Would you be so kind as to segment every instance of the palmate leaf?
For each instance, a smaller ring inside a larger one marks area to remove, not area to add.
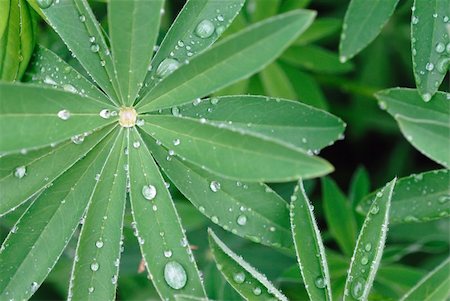
[[[122,104],[131,105],[135,99],[139,89],[143,86],[143,81],[147,72],[153,52],[153,48],[155,44],[159,31],[160,18],[164,0],[111,0],[108,4],[109,11],[108,15],[111,43],[112,54],[116,69],[120,92],[122,96]]]
[[[42,46],[38,45],[33,55],[33,58],[24,77],[25,82],[37,84],[44,84],[83,96],[87,96],[94,99],[101,101],[107,104],[112,104],[113,102],[91,82],[87,79],[71,66],[51,51]]]
[[[95,174],[101,172],[110,153],[111,147],[116,135],[108,135],[95,149],[90,152],[86,158],[77,164],[56,181],[33,202],[14,227],[7,238],[3,243],[0,253],[0,266],[2,273],[0,280],[0,299],[14,299],[18,300],[27,299],[35,292],[53,267],[76,229],[90,199],[93,191],[97,183],[95,179]]]
[[[180,223],[179,218],[165,183],[155,163],[149,150],[142,140],[137,130],[132,130],[128,147],[126,151],[129,152],[130,186],[130,198],[133,217],[133,227],[139,243],[149,276],[162,299],[175,300],[175,294],[187,294],[199,297],[205,297],[205,293],[193,255]]]
[[[159,146],[152,139],[144,138],[145,142],[163,171],[177,187],[191,202],[200,212],[207,216],[214,222],[231,232],[259,243],[283,249],[292,252],[292,239],[290,234],[286,202],[267,186],[260,183],[252,183],[228,180],[206,171],[194,165],[181,161],[178,157],[169,155],[168,151]]]
[[[403,223],[425,222],[436,219],[445,218],[450,215],[450,189],[449,185],[450,181],[450,175],[447,169],[431,171],[409,176],[398,180],[393,193],[390,214],[390,223],[394,224]],[[368,212],[374,197],[378,191],[376,191],[366,197],[363,201],[359,203],[358,210],[364,213]]]
[[[428,102],[436,92],[448,71],[450,64],[449,50],[445,51],[445,47],[450,41],[448,26],[450,11],[450,0],[414,0],[413,11],[411,23],[411,34],[413,66],[416,83],[419,93],[424,101]]]
[[[71,93],[48,88],[15,84],[0,84],[1,95],[0,100],[0,126],[2,130],[2,138],[0,142],[0,153],[7,153],[18,152],[24,149],[29,149],[41,147],[60,142],[73,136],[89,134],[89,132],[113,122],[115,118],[105,119],[98,114],[104,109],[114,111],[114,107],[92,99]]]
[[[450,259],[448,258],[439,265],[423,278],[409,291],[401,298],[401,301],[408,301],[421,300],[425,301],[440,300],[446,300],[450,295],[450,276],[449,272],[450,266]]]
[[[446,167],[450,167],[450,107],[448,105],[450,94],[438,91],[429,103],[424,103],[416,90],[410,89],[395,88],[379,92],[375,95],[379,101],[381,107],[386,109],[397,121],[403,134],[412,145],[425,155],[438,163]]]
[[[126,198],[127,160],[124,150],[128,143],[126,129],[122,129],[111,149],[110,157],[106,163],[102,172],[96,175],[97,184],[90,201],[78,242],[70,284],[69,297],[75,300],[115,300],[118,271],[120,259],[121,239]]]
[[[60,1],[47,1],[27,0],[38,12],[44,15],[45,19],[49,24],[58,34],[84,68],[107,95],[116,100],[120,97],[117,80],[115,75],[113,63],[110,52],[100,27],[93,13],[86,0]],[[44,5],[50,2],[50,6]]]
[[[245,181],[261,182],[266,181],[282,181],[294,179],[301,177],[308,178],[319,176],[329,172],[333,169],[327,162],[321,159],[307,154],[303,151],[289,148],[273,142],[223,128],[219,128],[196,119],[172,116],[149,115],[141,118],[146,121],[142,129],[175,153],[189,162],[202,166],[207,170],[225,177]]]
[[[146,95],[137,106],[138,112],[147,112],[179,105],[189,102],[198,97],[202,97],[242,79],[260,70],[277,56],[303,31],[310,25],[315,15],[312,11],[298,10],[277,16],[256,24],[220,42],[205,52],[192,59],[188,65],[183,65],[164,80],[164,84],[159,85]]]
[[[340,119],[328,113],[297,102],[282,99],[259,96],[241,95],[243,96],[233,96],[217,97],[178,107],[178,111],[181,116],[206,119],[209,124],[222,128],[226,128],[252,135],[311,152],[319,150],[331,144],[341,136],[346,125]]]
[[[53,147],[49,147],[29,152],[25,154],[12,154],[0,158],[0,189],[1,193],[0,202],[0,216],[4,215],[26,201],[33,195],[51,183],[64,172],[70,168],[79,160],[85,156],[89,151],[112,130],[112,126],[109,126],[85,138],[83,143],[79,145],[75,144],[71,141],[66,141]],[[16,189],[19,185],[22,189]]]
[[[188,60],[202,52],[214,43],[230,25],[241,9],[245,0],[223,0],[219,1],[203,0],[190,0],[187,1],[166,35],[152,61],[152,67],[146,77],[144,86],[140,95],[145,96],[161,79],[156,74],[159,67],[164,60],[168,58],[175,59],[178,63],[183,64]]]
[[[396,178],[386,185],[382,191],[377,195],[367,215],[358,237],[350,265],[344,291],[344,301],[349,300],[367,300],[371,288],[382,256],[388,228],[389,218],[389,213],[392,195],[395,186]]]
[[[352,58],[362,50],[376,38],[393,13],[399,0],[373,0],[369,1],[359,0],[352,0],[346,12],[339,46],[340,60],[344,62]]]
[[[215,260],[220,271],[226,279],[241,296],[246,300],[270,300],[275,298],[276,300],[287,301],[287,299],[268,279],[249,264],[241,257],[236,254],[231,250],[217,237],[213,231],[209,229],[208,233],[210,246]]]
[[[303,184],[300,180],[291,197],[291,209],[290,213],[291,219],[291,227],[294,240],[297,258],[306,290],[310,299],[315,301],[332,299],[331,290],[330,279],[324,246],[320,234],[313,212],[313,208],[309,201],[304,189]]]

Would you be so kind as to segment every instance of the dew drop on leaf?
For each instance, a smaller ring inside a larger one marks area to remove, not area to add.
[[[219,182],[215,181],[211,181],[210,184],[210,188],[212,192],[216,192],[220,190],[221,186],[221,184]]]
[[[64,84],[63,86],[63,90],[67,92],[73,93],[77,93],[78,91],[73,85],[69,84]]]
[[[62,110],[60,110],[57,114],[58,117],[62,120],[68,120],[70,117],[70,112],[68,110],[64,109]]]
[[[239,215],[237,219],[237,224],[241,226],[242,226],[246,225],[247,221],[247,217],[244,215]]]
[[[215,29],[215,27],[213,23],[209,20],[205,20],[207,19],[203,20],[196,26],[195,33],[198,37],[205,39],[203,38],[208,38],[214,33]]]
[[[315,286],[320,289],[326,288],[325,287],[325,282],[323,277],[320,276],[316,278],[315,281]]]
[[[21,166],[17,167],[14,171],[14,176],[19,179],[24,178],[22,177],[26,176],[26,167],[24,166]]]
[[[71,137],[71,141],[75,144],[79,144],[83,143],[85,136],[82,134],[78,135],[76,135]]]
[[[93,262],[90,266],[91,270],[95,272],[98,271],[99,267],[99,264],[97,262]]]
[[[155,187],[152,185],[144,185],[142,189],[142,193],[145,199],[149,200],[153,200],[156,196],[157,192]]]
[[[371,243],[367,243],[364,248],[367,252],[371,251],[372,247]]]
[[[253,289],[253,294],[257,296],[261,295],[262,291],[260,287],[257,287]]]
[[[440,197],[439,197],[438,201],[440,202],[438,203],[444,204],[449,201],[450,201],[450,195],[445,195]]]
[[[379,206],[376,204],[374,204],[371,209],[370,212],[375,215],[376,214],[379,212]]]
[[[176,70],[180,65],[179,61],[173,58],[166,58],[160,63],[156,71],[156,76],[160,78],[164,78]]]
[[[102,240],[98,240],[95,244],[97,248],[102,248],[104,244]]]
[[[99,45],[95,43],[93,43],[90,48],[91,51],[94,52],[98,52],[100,49]]]
[[[170,250],[166,250],[165,252],[164,250],[164,255],[166,258],[170,258],[172,255],[172,251]]]
[[[110,110],[106,109],[104,109],[100,111],[99,116],[105,119],[107,119],[111,117],[111,113]]]
[[[445,51],[445,47],[444,43],[440,42],[439,41],[436,45],[435,49],[437,53],[443,53]]]
[[[351,294],[354,298],[359,300],[363,295],[365,283],[365,281],[363,278],[359,277],[352,282],[351,289]]]
[[[39,286],[37,282],[32,282],[31,287],[31,293],[35,293],[37,290]]]
[[[50,7],[53,3],[55,1],[51,0],[36,0],[36,1],[38,5],[41,9],[46,9]]]
[[[182,288],[186,285],[187,279],[187,275],[185,270],[181,264],[175,261],[171,261],[167,263],[166,264],[164,268],[164,278],[168,286],[169,286],[174,289],[178,290]]]
[[[89,293],[93,293],[94,291],[94,287],[89,287],[88,290]]]
[[[138,148],[140,147],[140,142],[139,141],[135,141],[134,143],[133,141],[133,147],[137,149]]]
[[[117,282],[117,278],[118,279],[117,275],[113,275],[115,276],[112,276],[111,281],[114,286]]]
[[[432,71],[434,68],[434,64],[430,62],[428,63],[427,63],[425,67],[427,71]]]
[[[244,273],[242,272],[238,272],[233,275],[233,279],[236,283],[240,284],[244,282],[246,277]]]
[[[211,219],[211,221],[217,224],[219,221],[218,217],[216,216],[212,216]]]
[[[361,259],[361,264],[363,265],[367,265],[368,261],[368,257],[367,256],[363,256]]]

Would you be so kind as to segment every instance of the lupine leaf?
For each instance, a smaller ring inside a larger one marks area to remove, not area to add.
[[[19,34],[20,40],[20,46],[19,61],[20,61],[17,79],[21,79],[28,65],[34,49],[36,40],[37,22],[35,16],[33,13],[32,9],[28,4],[26,0],[19,0],[20,16],[20,30]]]
[[[159,48],[152,62],[152,67],[146,78],[142,93],[142,97],[161,80],[155,76],[160,65],[165,59],[170,58],[177,60],[180,64],[184,64],[188,60],[202,52],[214,43],[230,25],[241,9],[245,0],[223,0],[219,1],[201,0],[188,0],[169,30]],[[209,27],[212,23],[213,27]]]
[[[33,195],[51,183],[63,173],[70,168],[79,160],[85,156],[101,140],[111,131],[112,125],[85,138],[83,143],[80,145],[75,144],[71,141],[67,141],[53,147],[49,147],[41,149],[24,154],[12,154],[0,158],[0,189],[1,193],[0,202],[0,216],[4,215],[26,201]],[[16,189],[19,185],[22,189]]]
[[[450,266],[450,259],[447,259],[434,269],[417,283],[414,287],[401,298],[401,301],[408,301],[421,300],[425,301],[440,300],[446,300],[450,295],[450,276],[449,272]]]
[[[344,62],[350,59],[357,54],[376,38],[393,13],[399,0],[373,0],[369,1],[359,0],[351,0],[345,16],[339,49],[341,60]]]
[[[288,221],[288,210],[285,201],[267,186],[261,183],[251,183],[228,180],[208,172],[200,168],[182,161],[176,157],[171,157],[165,149],[156,145],[154,141],[146,138],[145,141],[162,170],[199,211],[228,231],[259,243],[284,249],[292,253],[292,239],[290,233]]]
[[[125,130],[121,129],[118,138],[112,147],[110,156],[104,167],[103,172],[97,174],[96,179],[98,183],[93,193],[79,238],[69,291],[69,296],[75,300],[115,300],[119,264],[124,211],[126,198],[127,160],[124,150],[128,142]]]
[[[349,300],[367,300],[372,285],[381,260],[387,233],[389,220],[389,213],[392,195],[396,181],[396,178],[386,185],[382,191],[377,195],[367,215],[358,237],[350,265],[344,291],[344,301]]]
[[[287,301],[287,299],[268,279],[249,264],[241,257],[236,254],[231,250],[217,237],[213,231],[209,229],[209,242],[215,260],[219,269],[225,278],[242,297],[246,300],[267,300],[275,298],[276,300]]]
[[[450,43],[450,39],[448,29],[448,20],[450,13],[450,0],[414,0],[413,11],[411,25],[411,34],[413,66],[416,83],[419,92],[424,101],[429,101],[436,92],[448,71],[450,64],[450,59],[444,47]]]
[[[12,81],[16,79],[18,74],[19,66],[20,62],[19,57],[21,40],[20,42],[20,10],[18,4],[18,0],[10,2],[9,13],[9,17],[7,17],[7,24],[3,34],[0,38],[0,79],[8,81]],[[5,10],[7,9],[5,6]]]
[[[117,72],[117,75],[123,103],[127,105],[131,105],[136,97],[138,91],[142,85],[153,54],[153,50],[159,31],[160,18],[164,0],[154,0],[150,1],[142,0],[111,0],[108,4],[109,11],[108,17],[111,41],[111,46],[113,58]]]
[[[159,85],[148,94],[144,98],[137,106],[139,112],[147,112],[183,104],[189,102],[198,97],[202,97],[251,75],[260,70],[280,54],[289,44],[295,38],[310,25],[315,15],[312,11],[297,10],[271,18],[256,24],[218,43],[207,51],[192,59],[188,65],[183,65],[164,80],[164,84]]]
[[[409,176],[398,180],[393,193],[390,214],[390,223],[394,224],[401,223],[425,222],[436,219],[445,218],[450,215],[450,175],[447,169],[441,169],[422,173]],[[358,210],[365,213],[369,210],[374,196],[379,191],[376,191],[366,197],[359,205]]]
[[[370,180],[369,175],[367,171],[364,167],[359,167],[353,175],[350,185],[349,194],[349,198],[353,208],[356,208],[361,201],[370,191]]]
[[[128,148],[130,167],[130,197],[133,216],[133,225],[148,272],[153,283],[161,298],[169,300],[175,300],[175,294],[187,294],[198,297],[205,297],[204,289],[190,247],[182,229],[179,218],[170,195],[149,150],[142,140],[136,129],[130,133],[130,139]]]
[[[0,299],[13,299],[17,300],[28,299],[39,287],[55,264],[77,227],[89,201],[96,184],[95,175],[102,170],[105,162],[109,155],[109,150],[115,135],[111,135],[104,140],[82,160],[56,181],[34,201],[17,223],[1,247],[0,256],[0,266],[2,273],[0,280]]]
[[[265,89],[265,95],[276,97],[280,97],[295,100],[297,97],[294,88],[284,71],[278,63],[274,62],[268,66],[260,72],[260,77]]]
[[[331,164],[319,158],[311,156],[302,151],[280,145],[263,139],[207,124],[195,119],[182,117],[150,115],[142,118],[146,122],[141,128],[168,148],[172,149],[178,156],[198,165],[203,166],[208,170],[228,178],[233,178],[245,181],[280,181],[294,179],[301,177],[309,178],[326,174],[332,170]],[[208,156],[203,155],[208,152]]]
[[[291,219],[291,226],[297,257],[305,287],[310,300],[331,300],[331,290],[330,279],[326,257],[325,250],[315,218],[313,213],[313,209],[304,190],[303,184],[300,180],[291,198],[291,209],[290,213]]]
[[[337,18],[323,17],[325,18],[319,18],[293,43],[296,45],[304,45],[312,43],[329,37],[333,35],[338,32],[342,24],[341,20]]]
[[[205,118],[209,124],[234,130],[261,137],[270,140],[309,151],[319,150],[331,144],[341,136],[345,126],[341,120],[328,113],[301,103],[282,99],[257,96],[231,96],[219,97],[203,100],[199,103],[185,105],[178,108],[181,116],[196,118]]]
[[[2,128],[2,138],[0,142],[0,153],[6,153],[17,152],[21,150],[41,147],[60,142],[76,135],[82,135],[113,122],[115,118],[105,119],[98,115],[104,108],[112,111],[116,108],[100,102],[68,92],[28,85],[10,84],[0,84],[1,93],[0,102],[0,128]]]
[[[450,167],[450,137],[448,134],[450,130],[450,106],[448,106],[450,95],[449,93],[437,92],[433,98],[428,103],[424,103],[416,90],[408,89],[395,88],[382,91],[376,94],[381,107],[386,109],[398,122],[403,133],[409,142],[425,155],[433,160],[446,167]]]

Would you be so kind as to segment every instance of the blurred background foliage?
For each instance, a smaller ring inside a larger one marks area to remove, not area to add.
[[[351,253],[343,248],[332,231],[333,217],[322,208],[328,195],[339,195],[341,200],[349,204],[350,216],[343,223],[350,223],[351,218],[358,228],[363,220],[351,204],[356,204],[367,194],[396,176],[401,177],[441,167],[413,148],[402,136],[393,118],[380,109],[373,94],[377,91],[391,87],[415,87],[412,68],[410,41],[411,0],[401,0],[395,13],[376,40],[350,62],[340,63],[337,52],[342,23],[349,0],[247,0],[245,7],[224,36],[229,35],[265,18],[297,8],[315,9],[318,14],[312,26],[302,35],[274,62],[257,74],[222,90],[216,94],[247,94],[266,95],[297,100],[327,110],[347,122],[346,137],[322,151],[321,155],[334,165],[336,171],[325,181],[312,180],[304,183],[315,208],[315,213],[326,245],[334,296],[342,294]],[[306,300],[307,296],[302,284],[294,255],[281,253],[277,250],[250,242],[222,230],[207,220],[171,185],[172,193],[202,273],[208,295],[213,300],[241,300],[217,270],[208,247],[206,229],[211,226],[232,249],[274,281],[291,300]],[[424,223],[395,225],[389,230],[388,242],[371,296],[371,300],[396,300],[417,282],[425,273],[444,259],[449,251],[449,224],[447,219]],[[140,253],[131,229],[131,215],[127,213],[124,232],[125,248],[122,258],[117,298],[121,300],[158,300],[157,294],[143,272]],[[65,300],[76,246],[75,238],[71,243],[46,281],[31,299],[35,300]],[[37,30],[37,42],[49,48],[80,71],[84,72],[55,32],[38,17],[33,16],[33,20],[38,19],[37,29],[31,22],[29,30]],[[164,12],[160,38],[165,33],[183,5],[184,0],[167,0]],[[24,208],[0,219],[0,234],[2,241]],[[106,1],[89,1],[97,17],[107,32]],[[293,190],[294,182],[271,185],[287,202]],[[448,91],[448,73],[441,90]],[[19,71],[24,62],[16,62]],[[3,37],[1,43],[7,43]]]

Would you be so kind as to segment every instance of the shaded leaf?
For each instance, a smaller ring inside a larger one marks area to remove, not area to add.
[[[265,91],[265,95],[276,97],[280,97],[295,100],[297,97],[294,88],[283,69],[275,62],[274,62],[261,71],[259,75],[264,86]]]
[[[369,175],[366,169],[361,166],[355,172],[352,177],[349,190],[349,199],[351,203],[353,208],[356,208],[361,201],[370,191],[370,180]]]
[[[296,45],[304,45],[308,44],[324,39],[333,35],[338,32],[342,23],[341,19],[328,17],[323,18],[319,18],[293,43]]]

